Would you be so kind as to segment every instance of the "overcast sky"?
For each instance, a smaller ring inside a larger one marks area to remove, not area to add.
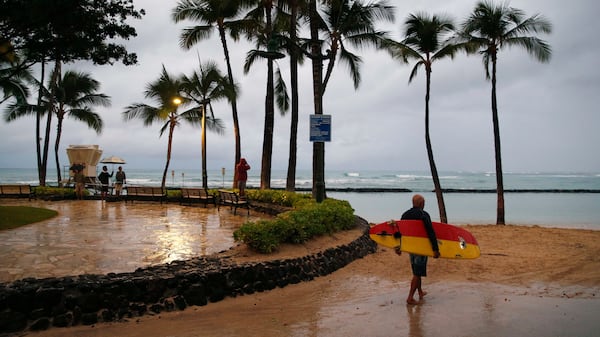
[[[600,4],[597,0],[513,0],[509,4],[525,11],[528,17],[539,12],[553,23],[553,34],[539,36],[551,44],[553,55],[551,61],[542,65],[520,49],[503,50],[498,56],[498,99],[504,172],[600,172],[599,143],[600,112],[598,108],[600,89],[600,25],[597,20]],[[428,170],[424,134],[424,71],[409,86],[408,77],[413,64],[403,65],[382,52],[353,50],[363,57],[361,86],[356,91],[344,65],[337,65],[324,98],[324,113],[332,115],[332,141],[326,144],[326,169],[356,171],[374,169],[397,170]],[[95,67],[88,64],[69,64],[62,68],[89,72],[103,84],[100,91],[112,97],[111,108],[97,108],[106,126],[100,136],[82,124],[68,121],[64,125],[61,144],[61,165],[69,165],[65,149],[71,144],[98,144],[104,152],[103,157],[114,155],[125,158],[128,168],[163,169],[166,160],[167,134],[159,138],[160,123],[147,128],[138,120],[124,122],[122,116],[125,106],[134,103],[156,104],[144,98],[145,85],[159,77],[163,64],[171,75],[189,74],[198,66],[198,54],[203,61],[215,60],[225,72],[222,50],[217,34],[186,52],[179,47],[178,40],[182,29],[193,23],[187,22],[176,24],[170,19],[171,11],[178,1],[156,0],[135,1],[135,5],[147,11],[142,20],[133,22],[139,35],[126,43],[130,51],[138,54],[139,65],[127,67],[120,65]],[[480,56],[459,55],[453,60],[444,60],[433,65],[430,110],[433,149],[438,171],[494,171],[495,164],[490,101],[491,84],[486,78]],[[238,105],[243,155],[257,172],[260,167],[263,131],[266,63],[257,63],[246,76],[243,72],[244,57],[252,45],[229,40],[234,76],[242,90]],[[9,124],[0,121],[0,168],[36,168],[34,118],[24,118]],[[460,24],[473,9],[476,0],[391,0],[395,7],[396,23],[380,27],[388,30],[399,41],[407,14],[423,11],[432,14],[449,14]],[[216,116],[223,120],[227,128],[224,135],[208,134],[208,169],[232,168],[234,158],[234,140],[230,105],[224,102],[214,104]],[[310,169],[312,164],[312,145],[309,141],[309,115],[313,113],[310,62],[300,69],[300,115],[298,145],[298,169]],[[183,125],[175,131],[170,169],[201,169],[200,130]],[[287,169],[290,118],[276,112],[272,169]],[[289,75],[287,58],[278,61],[285,77]],[[51,177],[55,166],[52,152],[48,168]]]

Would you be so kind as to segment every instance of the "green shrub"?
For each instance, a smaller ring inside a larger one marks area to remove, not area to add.
[[[278,229],[277,220],[273,221],[265,220],[260,220],[256,222],[247,222],[234,232],[234,239],[237,241],[241,241],[248,245],[252,249],[264,253],[269,253],[276,249],[279,246],[281,238]]]
[[[250,189],[246,191],[246,195],[249,200],[278,205],[289,207],[295,207],[295,204],[303,200],[310,200],[311,195],[306,193],[297,193],[280,190],[262,190]]]
[[[59,196],[66,199],[75,198],[75,190],[72,188],[53,187],[43,186],[37,186],[31,188],[35,196],[41,197],[42,196]],[[84,195],[89,195],[88,191],[84,189]]]
[[[168,189],[166,190],[167,194],[167,198],[174,199],[179,199],[182,197],[182,193],[180,189]]]
[[[243,224],[239,229],[234,232],[234,240],[243,242],[256,251],[263,253],[269,253],[276,249],[282,243],[302,243],[316,236],[333,233],[339,231],[354,228],[354,211],[348,202],[328,198],[321,203],[316,203],[313,199],[299,198],[295,204],[295,209],[279,214],[274,220],[262,220],[255,222],[249,221]]]

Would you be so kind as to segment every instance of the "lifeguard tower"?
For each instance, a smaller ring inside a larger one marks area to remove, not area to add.
[[[97,165],[101,157],[103,151],[99,147],[98,145],[70,145],[66,150],[70,162],[69,171],[69,180],[72,181],[75,173],[72,168],[77,165],[83,165],[83,172],[86,179],[86,184],[94,185],[98,184],[96,176],[97,170]]]

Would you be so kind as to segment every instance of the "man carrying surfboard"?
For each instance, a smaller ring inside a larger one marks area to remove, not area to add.
[[[432,225],[431,219],[428,213],[424,211],[425,201],[424,197],[419,194],[415,194],[412,199],[412,203],[413,207],[405,212],[400,219],[405,220],[422,220],[434,253],[433,257],[437,259],[440,255],[436,235]],[[427,256],[423,256],[414,254],[409,254],[413,276],[410,287],[409,293],[406,302],[412,305],[420,303],[414,299],[414,294],[418,291],[420,301],[427,294],[422,289],[422,282],[421,278],[426,276]],[[402,252],[396,248],[396,252],[399,256]]]

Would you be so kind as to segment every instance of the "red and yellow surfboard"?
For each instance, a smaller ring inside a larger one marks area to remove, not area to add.
[[[433,251],[422,220],[391,220],[371,227],[369,233],[372,240],[383,246],[391,248],[398,248],[404,252],[427,256],[433,256]],[[461,259],[473,259],[480,256],[480,248],[474,236],[469,232],[462,228],[447,224],[433,222],[433,228],[436,234],[441,258]]]

